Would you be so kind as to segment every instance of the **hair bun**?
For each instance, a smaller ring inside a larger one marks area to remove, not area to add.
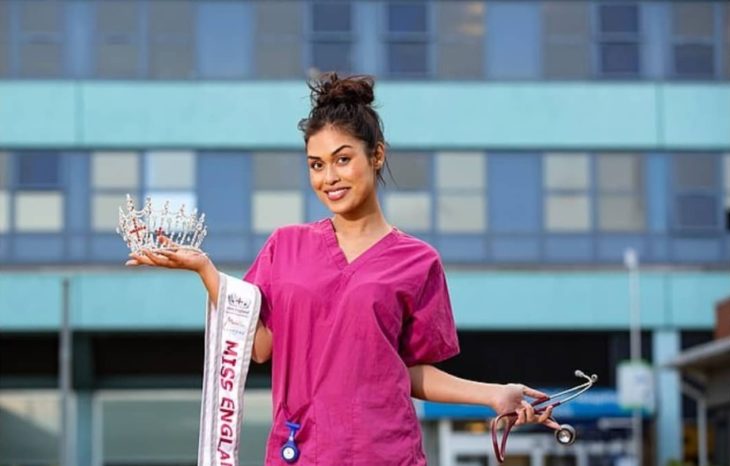
[[[316,107],[321,107],[343,105],[355,106],[358,105],[370,105],[374,100],[374,81],[372,77],[368,76],[352,76],[344,78],[340,78],[335,72],[324,74],[309,84],[311,91],[312,105]]]

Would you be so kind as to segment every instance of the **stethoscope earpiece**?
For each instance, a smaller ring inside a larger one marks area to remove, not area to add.
[[[576,431],[571,425],[567,424],[562,424],[559,429],[555,431],[555,435],[557,442],[561,444],[566,446],[570,445],[574,443],[576,439]]]

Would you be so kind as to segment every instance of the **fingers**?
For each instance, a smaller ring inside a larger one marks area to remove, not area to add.
[[[526,401],[522,400],[521,402],[522,408],[518,409],[517,412],[518,415],[516,424],[519,425],[529,423],[534,423],[536,418],[534,408]]]
[[[523,386],[523,394],[532,398],[539,399],[546,399],[550,397],[546,394],[540,391],[527,386]]]
[[[170,258],[160,254],[159,251],[154,252],[148,249],[143,249],[135,253],[130,254],[131,259],[126,262],[125,265],[135,266],[140,265],[167,267],[171,267],[174,265]]]

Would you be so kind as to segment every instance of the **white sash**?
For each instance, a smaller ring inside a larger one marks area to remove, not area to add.
[[[243,394],[251,357],[253,342],[260,309],[261,298],[259,289],[254,285],[221,273],[217,306],[210,302],[206,318],[205,339],[205,358],[198,455],[198,466],[238,466],[238,454],[243,413]]]

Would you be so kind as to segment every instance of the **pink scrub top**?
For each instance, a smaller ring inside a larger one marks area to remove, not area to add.
[[[459,348],[444,272],[437,252],[425,242],[394,229],[349,264],[339,245],[331,219],[309,224],[290,226],[276,230],[267,241],[243,280],[259,285],[263,296],[260,318],[273,334],[272,372],[273,424],[267,446],[266,465],[286,465],[279,454],[289,435],[288,420],[302,425],[295,439],[301,453],[296,465],[345,466],[426,465],[420,426],[411,397],[409,366],[439,362],[458,354]]]

